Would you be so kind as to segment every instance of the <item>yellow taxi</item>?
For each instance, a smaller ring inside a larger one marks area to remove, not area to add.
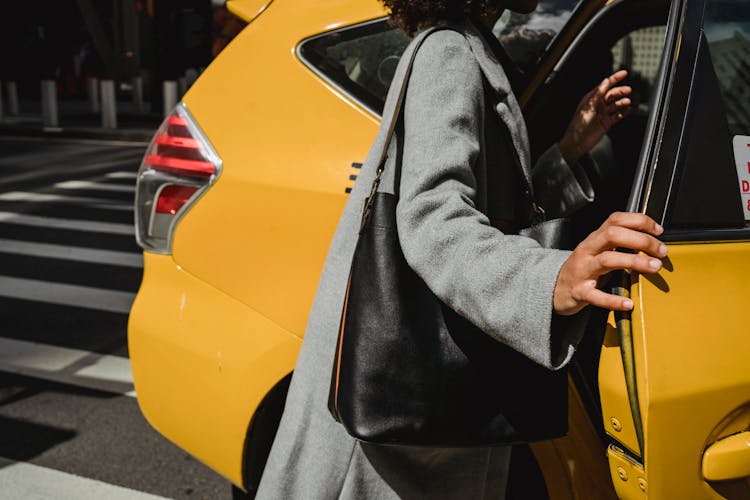
[[[746,313],[750,268],[750,0],[543,0],[533,16],[503,16],[495,30],[525,72],[524,88],[519,91],[535,155],[559,138],[580,97],[614,69],[628,68],[634,93],[634,114],[611,130],[593,151],[590,175],[597,185],[597,201],[575,216],[582,235],[615,210],[644,211],[664,225],[671,256],[657,276],[622,276],[623,288],[637,304],[632,314],[615,316],[596,311],[570,370],[569,436],[514,450],[514,467],[523,467],[510,486],[529,493],[519,498],[634,499],[750,498],[750,329]],[[388,24],[385,10],[376,0],[228,0],[229,9],[249,24],[197,81],[154,136],[139,172],[136,202],[136,233],[145,255],[144,277],[129,320],[129,347],[139,404],[150,423],[162,434],[232,481],[238,494],[255,490],[274,436],[324,258],[339,215],[377,129],[386,89],[408,37]]]

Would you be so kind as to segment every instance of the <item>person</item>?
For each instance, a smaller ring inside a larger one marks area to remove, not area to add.
[[[552,316],[574,314],[590,304],[616,310],[630,310],[632,301],[597,289],[600,279],[612,270],[627,268],[646,273],[658,271],[667,248],[656,238],[663,230],[647,215],[615,212],[571,252],[541,248],[534,240],[510,233],[526,222],[519,171],[513,163],[515,154],[526,172],[531,171],[525,125],[508,79],[486,33],[504,9],[530,13],[538,0],[384,0],[394,20],[410,33],[441,23],[450,23],[453,29],[430,33],[416,53],[403,109],[403,127],[395,139],[401,141],[402,170],[397,211],[398,237],[408,263],[440,299],[489,334],[549,369],[560,369],[571,359],[578,337],[551,337]],[[359,228],[362,206],[373,182],[378,154],[382,150],[385,133],[382,127],[344,210],[326,260],[278,431],[257,491],[258,499],[483,499],[504,497],[510,451],[509,447],[439,448],[370,445],[353,439],[333,418],[327,407],[331,371],[347,280]],[[609,76],[583,98],[564,136],[541,157],[532,173],[536,193],[550,217],[564,216],[593,201],[594,193],[578,160],[618,121],[627,116],[630,88],[617,85],[626,75],[620,72]],[[384,115],[392,114],[398,85],[393,85],[386,100]],[[399,65],[393,82],[404,79],[404,64]],[[513,148],[501,139],[509,131]],[[392,157],[385,164],[385,174],[394,166]],[[614,251],[620,247],[633,249],[636,253]]]

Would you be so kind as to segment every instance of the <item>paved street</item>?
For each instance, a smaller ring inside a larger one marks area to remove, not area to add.
[[[53,499],[146,499],[151,498],[230,499],[230,487],[225,480],[165,440],[146,423],[137,406],[127,354],[126,317],[142,276],[142,255],[134,240],[133,207],[135,175],[145,144],[0,137],[0,430],[0,500]]]

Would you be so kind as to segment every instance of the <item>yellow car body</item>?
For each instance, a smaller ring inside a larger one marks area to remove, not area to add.
[[[182,101],[221,161],[209,186],[199,192],[189,208],[177,213],[170,247],[164,251],[146,251],[143,281],[129,317],[129,348],[139,404],[146,418],[163,435],[244,489],[251,489],[259,473],[252,443],[264,442],[267,448],[275,430],[266,428],[277,420],[286,382],[292,372],[331,236],[357,173],[380,123],[378,114],[305,63],[298,54],[301,41],[383,17],[387,14],[377,1],[229,0],[229,9],[251,22],[199,78]],[[666,185],[665,192],[673,189],[665,172],[681,172],[646,145],[641,154],[644,172],[635,171],[642,190],[630,195],[630,209],[644,210],[665,222],[670,235],[670,262],[656,278],[633,277],[630,291],[636,305],[631,322],[635,379],[629,381],[623,369],[621,341],[612,315],[596,349],[599,405],[592,411],[585,390],[571,378],[570,436],[533,446],[550,498],[722,498],[732,492],[749,492],[750,455],[741,445],[750,433],[747,326],[743,314],[743,285],[750,279],[750,234],[745,227],[669,231],[669,197],[654,189]],[[534,136],[535,111],[547,91],[554,93],[553,76],[564,73],[567,55],[582,44],[608,11],[639,0],[583,0],[550,45],[522,97]],[[670,78],[652,102],[672,102],[681,96],[675,76],[690,53],[686,20],[696,16],[698,0],[678,0],[669,7],[665,72],[660,78]],[[666,149],[665,134],[678,106],[665,106],[648,126],[645,142]],[[636,387],[642,420],[638,433],[628,396]],[[654,23],[633,20],[634,29]]]
[[[183,99],[223,160],[222,175],[176,227],[173,255],[145,254],[144,277],[129,318],[129,346],[139,403],[147,419],[162,433],[238,485],[243,485],[242,468],[245,438],[254,412],[271,388],[293,370],[327,248],[346,198],[353,162],[362,161],[378,128],[377,116],[351,102],[320,79],[298,60],[293,50],[302,39],[339,27],[385,16],[378,2],[329,1],[324,4],[279,1],[270,5],[257,21],[249,24],[199,78]],[[237,2],[248,14],[258,12],[250,2]],[[299,113],[299,102],[305,102],[305,113]]]

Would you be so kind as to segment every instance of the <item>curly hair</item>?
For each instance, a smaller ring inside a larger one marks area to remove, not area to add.
[[[407,34],[412,35],[418,31],[441,21],[459,22],[468,17],[483,17],[496,11],[498,0],[379,0],[391,13],[391,22],[403,29]]]

